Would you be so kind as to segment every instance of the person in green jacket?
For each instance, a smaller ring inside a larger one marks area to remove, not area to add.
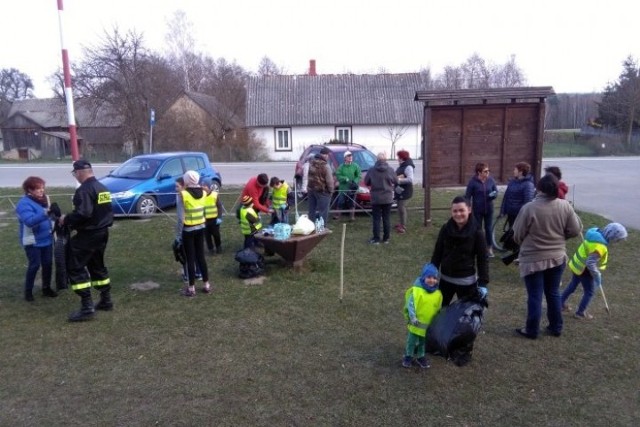
[[[338,189],[339,193],[337,201],[337,208],[341,210],[350,210],[350,219],[352,222],[355,218],[355,201],[356,193],[358,189],[362,174],[361,170],[358,164],[353,162],[353,154],[349,151],[344,152],[344,160],[343,164],[339,166],[336,172],[336,177],[339,185]],[[340,219],[340,212],[332,218],[336,220]]]
[[[442,306],[443,297],[441,292],[438,288],[438,270],[434,264],[428,263],[423,268],[420,277],[417,278],[413,284],[405,293],[404,317],[407,322],[408,332],[402,366],[409,369],[412,366],[414,353],[416,357],[416,361],[421,368],[425,369],[430,367],[430,363],[425,355],[426,333],[428,327],[432,320],[440,310]]]

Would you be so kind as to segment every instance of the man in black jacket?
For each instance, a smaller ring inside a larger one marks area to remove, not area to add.
[[[376,164],[367,173],[364,180],[365,184],[370,187],[370,191],[372,210],[372,232],[373,236],[368,243],[376,245],[380,243],[380,222],[382,222],[383,228],[383,243],[388,243],[390,238],[390,212],[394,197],[394,190],[398,183],[398,178],[395,172],[387,162],[386,153],[378,153]]]
[[[69,321],[74,322],[93,319],[95,309],[108,311],[113,309],[113,304],[110,293],[110,280],[107,268],[104,263],[104,255],[108,240],[108,230],[113,222],[113,216],[110,191],[95,178],[91,164],[85,160],[78,160],[73,163],[72,174],[81,185],[77,188],[73,197],[73,211],[67,215],[62,216],[59,221],[61,226],[66,226],[78,232],[70,239],[70,258],[68,262],[68,270],[69,282],[72,290],[81,297],[81,306],[80,310],[69,315]],[[100,300],[94,307],[91,295],[91,286],[100,291]]]

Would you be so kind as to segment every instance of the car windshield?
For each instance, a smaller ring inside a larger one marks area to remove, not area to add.
[[[142,158],[132,158],[121,165],[110,173],[109,176],[113,177],[135,179],[148,179],[154,176],[158,169],[162,161],[156,159]]]
[[[354,150],[352,153],[353,157],[353,161],[357,164],[363,172],[367,171],[375,165],[376,161],[376,157],[370,152],[366,150]],[[337,162],[341,165],[344,163],[344,152],[336,152],[335,154]]]

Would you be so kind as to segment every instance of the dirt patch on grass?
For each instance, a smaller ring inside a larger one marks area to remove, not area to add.
[[[159,288],[161,286],[157,283],[152,281],[145,281],[147,282],[134,283],[130,285],[131,290],[147,291]]]

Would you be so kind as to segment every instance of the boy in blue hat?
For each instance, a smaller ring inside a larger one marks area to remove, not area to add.
[[[619,223],[610,223],[602,229],[594,227],[587,230],[583,241],[567,264],[573,273],[570,282],[565,289],[561,297],[563,311],[570,311],[567,301],[580,282],[583,286],[584,294],[574,315],[577,319],[593,319],[592,315],[585,311],[592,298],[596,289],[602,285],[601,270],[606,270],[608,259],[608,245],[627,239],[627,229]]]
[[[412,367],[413,357],[415,353],[417,363],[421,368],[425,369],[430,367],[430,362],[425,356],[426,331],[433,318],[440,310],[442,306],[443,297],[441,292],[438,288],[438,271],[434,264],[428,263],[423,268],[420,277],[417,278],[413,284],[405,293],[405,298],[404,315],[407,322],[408,332],[404,355],[402,363],[403,367],[408,368]]]

